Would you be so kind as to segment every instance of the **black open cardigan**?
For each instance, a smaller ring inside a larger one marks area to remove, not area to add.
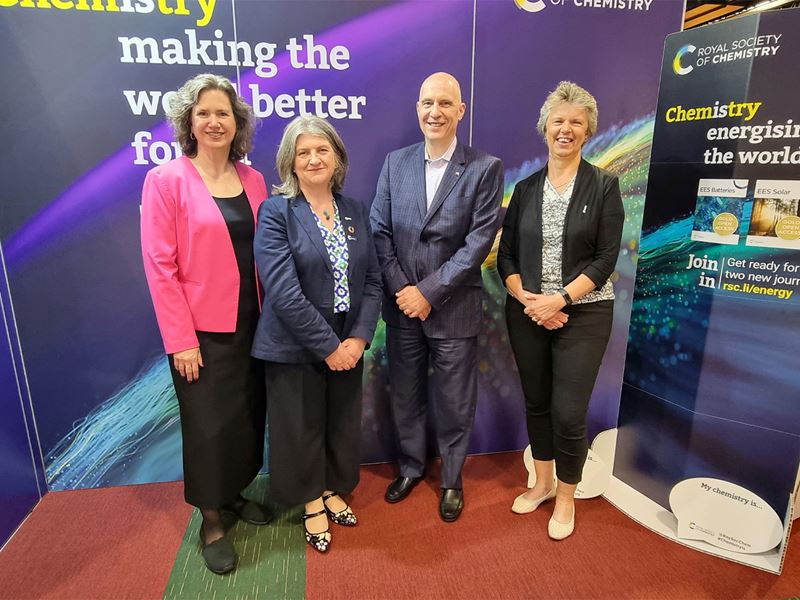
[[[593,281],[597,289],[601,288],[613,273],[619,251],[624,220],[624,210],[617,176],[582,159],[577,174],[564,225],[562,265],[562,281],[565,286],[583,273]],[[520,273],[524,289],[541,294],[542,254],[542,211],[543,191],[547,166],[516,184],[504,220],[497,261],[497,268],[504,284],[509,275]]]

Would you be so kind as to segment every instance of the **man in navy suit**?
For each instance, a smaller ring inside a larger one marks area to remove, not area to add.
[[[387,349],[389,358],[392,414],[399,441],[399,475],[389,486],[384,499],[391,504],[403,500],[424,476],[426,453],[426,421],[429,360],[432,368],[433,400],[439,454],[442,458],[440,516],[447,522],[456,521],[464,505],[461,472],[468,447],[477,401],[477,336],[482,322],[482,289],[481,267],[496,234],[503,191],[503,169],[500,160],[460,143],[456,137],[457,126],[466,112],[457,79],[446,73],[434,73],[423,82],[416,108],[424,142],[391,152],[385,159],[370,216],[376,248],[384,279],[383,316],[387,326]]]

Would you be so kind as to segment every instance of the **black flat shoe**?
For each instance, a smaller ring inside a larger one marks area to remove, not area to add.
[[[268,524],[274,516],[266,506],[244,498],[240,498],[240,501],[221,506],[219,510],[235,514],[241,520],[251,524],[260,526]]]
[[[322,510],[311,514],[306,513],[302,516],[305,532],[305,537],[308,544],[320,553],[326,552],[329,547],[331,540],[330,530],[326,528],[323,532],[317,533],[313,533],[309,532],[305,524],[308,519],[321,515],[325,515],[327,513],[326,508]]]
[[[345,509],[338,512],[334,512],[327,507],[326,500],[335,497],[340,497],[337,493],[333,492],[322,496],[323,503],[328,516],[330,520],[339,525],[344,526],[355,526],[358,522],[357,518],[353,512],[349,505],[345,505]]]
[[[223,537],[206,545],[202,524],[199,531],[202,549],[202,554],[206,565],[209,570],[217,574],[224,574],[234,570],[238,561],[238,555],[233,545],[227,537]]]
[[[389,503],[396,503],[401,501],[407,497],[418,483],[423,479],[422,477],[416,478],[398,476],[389,485],[385,494],[385,501]]]
[[[458,519],[462,511],[464,504],[463,492],[461,489],[443,488],[442,493],[439,511],[441,518],[446,522],[452,522]]]

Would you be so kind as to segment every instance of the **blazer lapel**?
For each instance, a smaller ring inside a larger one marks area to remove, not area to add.
[[[337,194],[336,199],[341,222],[344,232],[347,245],[349,258],[347,270],[349,279],[351,278],[353,266],[355,260],[354,258],[357,252],[357,246],[358,236],[365,234],[360,230],[360,225],[355,213],[354,208],[349,201],[344,199]]]
[[[307,234],[311,242],[320,254],[324,263],[332,274],[333,270],[321,233],[318,228],[315,217],[310,207],[302,194],[291,200],[291,206],[293,213]]]
[[[259,206],[264,199],[263,197],[259,197],[260,195],[257,189],[256,183],[252,177],[249,177],[244,165],[240,161],[235,161],[234,164],[252,210],[255,224],[257,221],[257,215]]]
[[[448,164],[439,186],[436,192],[430,208],[427,212],[423,223],[423,227],[427,225],[432,216],[436,213],[455,185],[462,175],[466,167],[463,146],[458,142],[452,157]]]
[[[572,194],[570,200],[570,206],[579,201],[572,202],[575,198],[586,199],[586,189],[591,181],[592,169],[592,165],[582,158],[577,172]]]
[[[413,168],[416,172],[416,178],[419,183],[416,192],[417,203],[421,220],[424,220],[428,210],[427,205],[426,180],[425,146],[423,142],[419,144],[419,149],[414,158]]]
[[[191,201],[194,210],[203,213],[214,220],[224,223],[225,221],[223,216],[201,176],[197,169],[189,158],[184,155],[179,158],[183,163],[187,179],[190,183],[192,192]]]

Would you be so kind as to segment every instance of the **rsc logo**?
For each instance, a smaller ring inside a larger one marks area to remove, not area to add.
[[[534,13],[539,12],[545,9],[546,7],[544,0],[537,0],[533,1],[529,0],[514,0],[517,7],[525,11]]]
[[[681,60],[685,55],[694,53],[697,48],[691,44],[687,44],[679,49],[673,60],[673,70],[676,75],[683,75],[687,74],[693,70],[693,66],[682,66]]]

